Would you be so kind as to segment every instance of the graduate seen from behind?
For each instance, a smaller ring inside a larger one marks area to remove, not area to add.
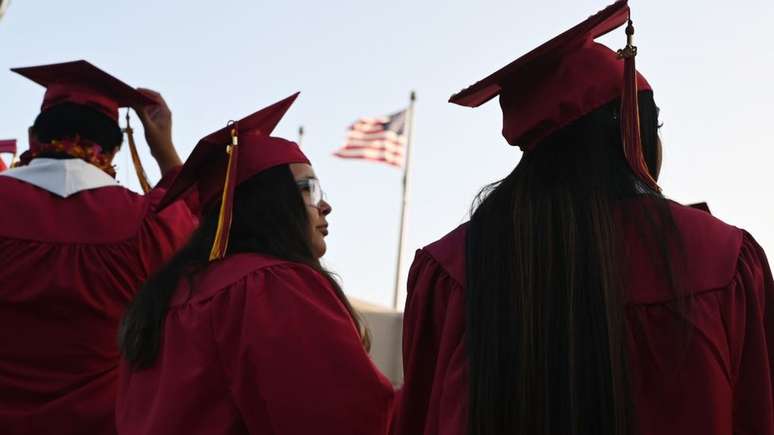
[[[200,140],[163,203],[167,203],[194,185],[206,210],[201,226],[187,246],[143,286],[127,312],[119,334],[124,359],[117,414],[119,434],[384,434],[387,430],[393,393],[390,382],[380,374],[367,355],[367,333],[333,276],[321,266],[320,259],[326,251],[327,216],[331,211],[308,159],[295,143],[269,135],[296,97],[297,93]]]
[[[114,414],[120,355],[116,340],[118,325],[125,308],[142,282],[183,244],[197,223],[195,202],[178,201],[162,212],[156,208],[168,185],[180,169],[181,163],[171,140],[171,115],[163,99],[156,92],[134,89],[83,60],[13,70],[47,88],[40,113],[30,129],[30,149],[21,155],[19,166],[0,173],[0,261],[0,386],[0,432],[5,435],[40,434],[115,434]],[[121,145],[123,136],[118,122],[118,107],[133,107],[141,117],[149,147],[163,176],[160,182],[146,194],[138,194],[118,184],[112,162]]]
[[[394,427],[397,434],[453,435],[556,434],[601,435],[774,434],[771,361],[774,338],[774,283],[764,252],[749,234],[700,211],[666,200],[657,183],[661,163],[658,112],[650,85],[635,69],[631,42],[619,55],[593,39],[627,23],[628,5],[618,2],[450,99],[453,103],[475,107],[498,95],[503,113],[503,134],[510,144],[520,146],[525,153],[509,176],[483,190],[474,206],[471,221],[418,252],[410,272],[404,328],[405,384]]]

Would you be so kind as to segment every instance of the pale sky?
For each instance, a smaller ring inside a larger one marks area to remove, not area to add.
[[[274,134],[295,140],[299,124],[305,126],[304,146],[333,205],[327,265],[340,275],[348,295],[383,305],[391,304],[397,246],[401,170],[381,164],[335,158],[330,153],[343,142],[347,128],[357,117],[386,115],[406,106],[411,89],[417,92],[411,198],[405,260],[407,270],[415,250],[441,237],[466,220],[471,201],[481,186],[507,175],[520,158],[519,150],[509,147],[500,134],[501,117],[496,100],[475,110],[447,104],[448,97],[608,5],[608,0],[476,1],[260,1],[252,0],[190,1],[85,0],[73,1],[14,0],[0,23],[0,138],[19,138],[21,150],[27,147],[26,130],[38,112],[44,89],[8,71],[12,67],[85,59],[133,85],[160,90],[173,110],[175,142],[182,157],[187,156],[200,137],[298,90],[302,93]],[[717,217],[750,231],[774,257],[774,168],[774,131],[772,124],[774,53],[770,45],[770,23],[774,22],[774,1],[750,0],[740,3],[711,0],[631,1],[637,33],[638,68],[652,84],[662,115],[665,158],[661,184],[667,196],[683,203],[707,201]],[[120,182],[138,190],[125,149],[117,160]],[[140,138],[142,159],[152,180],[158,180],[158,171]],[[617,49],[626,42],[622,28],[601,40]]]

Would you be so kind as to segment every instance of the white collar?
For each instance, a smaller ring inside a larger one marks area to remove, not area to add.
[[[61,197],[66,198],[78,192],[109,186],[118,186],[119,184],[116,180],[95,166],[77,158],[63,159],[35,158],[26,166],[9,169],[0,173],[0,176],[7,176],[36,186]]]

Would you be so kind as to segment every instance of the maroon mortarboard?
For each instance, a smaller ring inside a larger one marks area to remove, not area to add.
[[[84,60],[10,69],[15,72],[47,88],[41,108],[42,112],[58,104],[69,102],[89,106],[104,114],[118,123],[118,107],[139,107],[156,104],[155,101],[125,83]]]
[[[16,139],[9,139],[5,140],[0,140],[0,153],[5,153],[16,154],[17,150],[17,143]]]
[[[503,135],[510,144],[517,145],[526,151],[533,149],[542,140],[581,117],[618,98],[622,99],[621,115],[622,137],[626,156],[635,174],[651,186],[658,188],[646,166],[640,143],[637,91],[652,90],[646,80],[633,66],[637,48],[632,45],[633,26],[629,20],[627,47],[616,52],[593,40],[627,23],[630,11],[626,0],[620,0],[480,81],[452,96],[450,102],[465,106],[476,107],[499,95],[503,118]]]
[[[233,193],[236,186],[263,171],[276,166],[294,163],[310,163],[296,143],[280,138],[270,136],[273,130],[296,99],[299,92],[264,108],[201,139],[197,144],[159,206],[163,208],[169,205],[192,187],[197,187],[200,202],[204,208],[220,197],[221,203],[218,227],[210,256],[211,261],[222,258],[226,253],[232,213]]]

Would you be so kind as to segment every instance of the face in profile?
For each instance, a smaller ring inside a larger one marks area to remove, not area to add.
[[[328,234],[328,223],[326,217],[332,212],[332,207],[325,201],[322,189],[313,169],[309,164],[303,164],[295,163],[289,165],[294,178],[302,196],[307,212],[309,224],[309,235],[312,251],[316,258],[322,257],[325,253],[327,248],[325,238]]]

